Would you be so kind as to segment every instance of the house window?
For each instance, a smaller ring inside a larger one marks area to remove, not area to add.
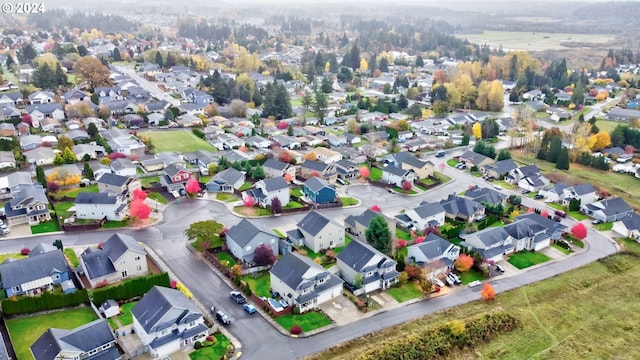
[[[55,274],[52,276],[53,280],[58,280],[60,279],[60,275],[59,274]]]
[[[136,256],[138,257],[134,257],[136,258],[133,260],[138,261],[140,260],[140,256]]]
[[[245,249],[247,252],[251,251],[252,247],[251,246],[247,246]]]
[[[122,260],[120,263],[120,265],[124,266],[125,264],[125,260]]]
[[[126,271],[122,271],[122,273],[121,273],[123,278],[127,277],[127,271],[125,270]]]
[[[12,288],[13,292],[20,292],[20,288],[21,287],[17,286]]]
[[[196,323],[194,322],[196,321],[193,321],[189,323],[188,327],[194,327]]]
[[[139,264],[136,268],[136,269],[138,272],[142,271],[142,268]]]

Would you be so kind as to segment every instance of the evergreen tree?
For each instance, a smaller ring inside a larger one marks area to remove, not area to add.
[[[373,74],[377,68],[376,55],[374,54],[372,54],[369,60],[368,65],[368,69],[371,74]]]
[[[321,89],[323,93],[331,93],[333,90],[333,82],[331,78],[327,76],[324,76],[322,80]]]
[[[97,126],[96,127],[95,123],[91,122],[88,126],[87,129],[87,133],[91,139],[95,139],[99,133]]]
[[[358,44],[354,44],[350,52],[349,57],[351,58],[350,63],[351,63],[350,67],[354,70],[358,69],[360,65],[361,58],[360,57],[360,50],[357,45]]]
[[[389,70],[388,65],[389,67],[389,62],[387,58],[386,57],[382,57],[379,62],[378,69],[382,72],[388,72]]]
[[[57,63],[54,75],[54,78],[57,86],[64,86],[68,85],[67,75],[63,71],[61,66],[60,63]]]
[[[416,67],[423,67],[424,65],[424,61],[421,55],[417,55],[415,63]]]
[[[6,69],[11,69],[15,62],[12,56],[8,55],[10,56],[7,56],[7,61],[6,59],[5,65]]]
[[[365,233],[365,237],[368,243],[378,250],[384,253],[388,252],[391,239],[391,233],[389,229],[388,225],[384,217],[380,215],[376,215],[378,216],[373,217]]]
[[[320,91],[316,91],[315,94],[315,101],[313,107],[314,111],[316,115],[319,119],[321,124],[323,124],[328,103],[327,95]]]
[[[118,47],[115,47],[112,52],[112,57],[114,62],[118,62],[122,61],[122,59],[120,51]]]
[[[562,147],[562,149],[560,150],[556,165],[556,168],[562,170],[569,170],[570,165],[568,149],[566,147]]]
[[[498,152],[497,161],[505,160],[507,159],[511,159],[511,153],[507,150],[503,149]]]
[[[95,179],[94,171],[93,171],[88,162],[84,162],[84,173],[86,178],[92,181]]]
[[[155,59],[155,63],[159,65],[161,68],[163,65],[163,58],[161,53],[159,52],[161,51],[156,51]]]
[[[555,163],[558,161],[560,153],[563,147],[562,146],[562,141],[559,137],[555,136],[551,139],[551,142],[547,156],[547,160],[553,163]]]
[[[46,177],[44,170],[42,166],[38,165],[37,167],[36,165],[36,178],[39,183],[44,186],[46,186],[47,182]]]
[[[397,104],[400,110],[403,110],[407,108],[408,106],[408,101],[405,95],[403,94],[401,94],[397,102]]]
[[[46,62],[44,64],[36,68],[33,73],[32,82],[35,86],[44,89],[53,89],[57,87],[57,83],[55,79],[55,74],[50,68]]]

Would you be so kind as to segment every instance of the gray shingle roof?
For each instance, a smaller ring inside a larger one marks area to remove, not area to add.
[[[381,171],[389,173],[393,175],[403,177],[407,172],[408,174],[409,170],[404,170],[399,167],[393,166],[389,165],[391,166],[384,167]]]
[[[58,250],[47,252],[12,262],[0,264],[0,276],[2,280],[2,286],[6,289],[18,286],[33,280],[44,278],[50,276],[55,272],[63,272],[68,271],[68,266],[62,252]]]
[[[131,309],[132,314],[147,333],[152,333],[170,327],[174,324],[178,325],[187,324],[202,317],[203,315],[191,300],[190,300],[179,290],[155,286]]]
[[[332,189],[334,188],[330,186],[328,182],[323,179],[314,176],[305,181],[304,186],[308,188],[310,190],[315,193],[325,187]]]
[[[120,187],[126,183],[128,181],[129,177],[119,175],[110,173],[104,173],[97,181],[98,184],[102,183],[107,185]]]
[[[314,236],[318,234],[331,220],[323,215],[314,210],[310,212],[297,224],[298,228]]]
[[[244,177],[243,173],[233,168],[228,168],[218,173],[213,177],[212,177],[210,181],[222,180],[228,184],[234,184],[239,180]]]
[[[137,244],[136,240],[132,237],[127,235],[116,233],[104,242],[102,249],[87,248],[80,256],[80,261],[83,262],[88,273],[86,274],[89,279],[95,279],[112,273],[116,271],[114,264],[126,251],[131,251],[146,255],[145,250]]]
[[[446,209],[447,213],[457,215],[469,216],[473,215],[478,208],[484,208],[481,204],[475,202],[455,195],[451,195],[446,199],[439,202]]]
[[[443,256],[447,250],[452,246],[452,243],[430,232],[422,243],[411,245],[411,248],[417,248],[427,259],[432,260],[437,259]]]
[[[306,160],[301,166],[301,167],[322,172],[326,170],[329,166],[329,164],[326,164],[320,161],[308,160]]]
[[[445,211],[444,207],[441,204],[437,203],[425,203],[427,204],[422,204],[418,207],[414,208],[414,211],[422,218],[424,218],[435,215],[435,214],[444,213]]]
[[[368,244],[357,240],[353,240],[338,254],[337,258],[343,262],[348,266],[357,272],[366,271],[367,264],[375,257],[381,257],[381,260],[374,267],[379,268],[386,267],[390,265],[395,265],[395,262]]]
[[[372,219],[377,216],[383,216],[381,213],[368,209],[361,214],[359,215],[352,215],[348,216],[345,220],[345,224],[346,223],[353,226],[356,223],[362,224],[366,227],[368,227]]]
[[[284,188],[288,188],[290,186],[289,185],[283,177],[273,177],[275,178],[270,178],[259,181],[264,184],[264,188],[266,192],[276,191]]]
[[[239,246],[243,247],[250,243],[259,233],[264,233],[271,237],[277,238],[277,235],[270,230],[263,227],[260,227],[249,220],[245,218],[237,224],[233,226],[227,231],[226,236],[232,238]]]
[[[62,351],[86,353],[94,349],[98,349],[102,346],[111,343],[115,341],[113,333],[104,319],[99,319],[71,330],[50,328],[38,338],[30,348],[36,360],[53,360]],[[111,347],[104,352],[108,352],[109,356],[101,352],[88,359],[95,359],[96,355],[101,354],[99,359],[104,360],[112,360],[119,359],[120,355],[115,347]]]
[[[117,194],[110,192],[101,192],[97,193],[85,192],[80,192],[76,198],[75,204],[116,204],[118,200]]]

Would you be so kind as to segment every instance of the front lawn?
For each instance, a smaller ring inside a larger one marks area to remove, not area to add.
[[[235,194],[231,193],[217,193],[216,195],[216,199],[220,201],[227,202],[234,202],[239,200],[239,199]]]
[[[254,184],[250,182],[246,182],[237,190],[241,192],[250,189],[252,187],[253,187]]]
[[[370,169],[370,177],[369,175],[370,180],[375,181],[380,181],[382,177],[382,170],[378,168],[374,167]]]
[[[148,194],[147,193],[147,197],[152,200],[156,201],[156,202],[164,205],[168,204],[168,200],[158,192],[152,192]]]
[[[130,222],[126,220],[120,221],[107,220],[103,225],[102,228],[105,229],[114,229],[121,228],[129,226]]]
[[[255,274],[243,275],[240,279],[250,286],[252,292],[258,296],[271,297],[270,288],[270,276],[269,272],[265,272],[254,278]]]
[[[516,188],[516,186],[512,184],[508,183],[503,180],[496,180],[492,183],[495,185],[497,185],[505,189],[512,190]]]
[[[356,199],[351,197],[340,197],[339,199],[342,204],[342,206],[352,206],[360,204],[358,203],[360,202]]]
[[[229,254],[225,252],[218,252],[217,254],[216,252],[216,256],[224,265],[223,261],[227,261],[227,265],[225,265],[229,268],[232,268],[236,263],[235,259]]]
[[[216,148],[204,140],[196,136],[189,130],[177,130],[175,131],[153,131],[139,132],[137,137],[141,138],[148,137],[151,141],[155,148],[153,153],[164,152],[192,153],[201,150],[215,152]]]
[[[422,178],[424,179],[420,179],[419,182],[427,186],[430,186],[436,184],[436,180],[435,180],[432,178]]]
[[[26,255],[22,255],[19,253],[7,253],[3,254],[0,254],[0,264],[4,262],[5,260],[9,258],[18,260],[23,259],[29,257]]]
[[[249,216],[267,216],[272,215],[272,212],[268,209],[257,207],[250,207],[250,208],[243,206],[238,206],[234,207],[234,212],[235,212],[242,215]]]
[[[292,314],[288,314],[274,319],[281,326],[288,331],[295,325],[298,325],[302,328],[303,332],[306,332],[323,327],[331,324],[331,320],[327,316],[323,314],[318,312],[311,311],[305,313],[296,315]]]
[[[454,167],[459,164],[460,164],[460,161],[458,161],[453,159],[449,159],[445,162],[451,167]]]
[[[548,206],[554,209],[564,211],[566,210],[566,207],[564,205],[556,203],[550,202],[552,203],[546,203]]]
[[[470,269],[469,271],[460,273],[459,276],[462,283],[462,285],[466,285],[474,281],[481,281],[485,279],[481,272],[478,271],[474,269]]]
[[[73,268],[77,268],[80,264],[78,256],[72,248],[64,248],[64,253],[67,258],[71,264]]]
[[[393,286],[387,290],[387,294],[391,296],[395,300],[400,303],[413,299],[419,298],[423,296],[423,293],[418,283],[413,281],[407,281],[407,282],[398,286]]]
[[[31,315],[27,317],[19,317],[7,320],[6,324],[10,334],[16,354],[18,359],[23,360],[33,359],[29,347],[49,328],[73,329],[97,319],[95,314],[90,307],[81,307],[72,309],[52,312],[41,315]]]
[[[292,200],[283,207],[285,209],[293,209],[302,208],[305,206],[299,202]]]
[[[215,342],[213,346],[202,347],[201,349],[191,352],[189,356],[191,360],[212,360],[221,359],[227,352],[227,348],[229,347],[230,343],[229,339],[221,333],[214,334]]]
[[[603,223],[595,225],[594,226],[595,229],[599,231],[608,231],[612,230],[613,224],[613,222],[606,222],[608,223]]]
[[[555,243],[551,245],[552,247],[566,255],[570,254],[572,251],[569,249],[564,248],[561,246]]]
[[[403,230],[398,228],[396,228],[396,237],[397,239],[410,240],[410,234]]]
[[[139,179],[143,188],[145,188],[152,187],[152,183],[159,183],[160,179],[159,176],[149,176],[151,177],[147,177],[141,178]]]
[[[49,221],[49,222],[31,226],[31,231],[33,235],[37,234],[60,231],[60,229],[59,224],[55,221],[53,220]]]
[[[302,188],[298,187],[297,187],[290,190],[291,195],[295,196],[299,198],[303,197],[304,196]]]
[[[551,258],[541,253],[537,252],[522,251],[509,256],[508,262],[513,265],[518,269],[522,269],[545,262],[551,260]]]
[[[398,193],[403,194],[417,194],[417,192],[415,190],[411,189],[407,191],[397,186],[396,186],[392,188],[394,189],[393,190]]]
[[[450,181],[451,179],[452,178],[442,173],[435,171],[434,170],[433,176],[437,179],[442,183],[446,183]]]
[[[578,221],[581,221],[589,219],[590,218],[586,215],[577,211],[570,211],[566,213],[571,217]]]

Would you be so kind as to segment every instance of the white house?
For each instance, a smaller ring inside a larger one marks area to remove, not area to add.
[[[119,221],[123,220],[128,214],[128,205],[126,197],[120,195],[112,192],[100,192],[96,193],[88,192],[80,192],[77,197],[75,202],[76,218],[81,219],[99,220],[105,218],[108,220]]]
[[[444,225],[446,212],[443,206],[439,203],[434,203],[422,202],[418,207],[406,210],[404,214],[409,218],[414,229],[422,230],[431,226],[438,227]]]
[[[251,196],[257,204],[263,207],[270,207],[273,198],[278,198],[282,206],[285,206],[289,203],[290,199],[289,185],[283,177],[275,177],[258,181],[255,185],[255,188],[247,190],[243,194],[243,196]]]
[[[388,184],[394,185],[398,187],[402,187],[402,184],[406,181],[413,184],[415,177],[415,172],[412,170],[406,170],[393,166],[389,166],[382,168],[382,176],[381,181]]]
[[[426,277],[430,279],[435,279],[441,274],[447,273],[453,267],[453,263],[460,253],[460,247],[432,233],[430,233],[422,243],[412,245],[407,248],[407,263],[414,263],[424,269]]]
[[[396,269],[397,262],[387,256],[366,243],[358,240],[353,240],[337,255],[337,265],[340,270],[341,277],[355,289],[354,294],[368,293],[380,289],[385,290],[398,282],[399,273]]]

